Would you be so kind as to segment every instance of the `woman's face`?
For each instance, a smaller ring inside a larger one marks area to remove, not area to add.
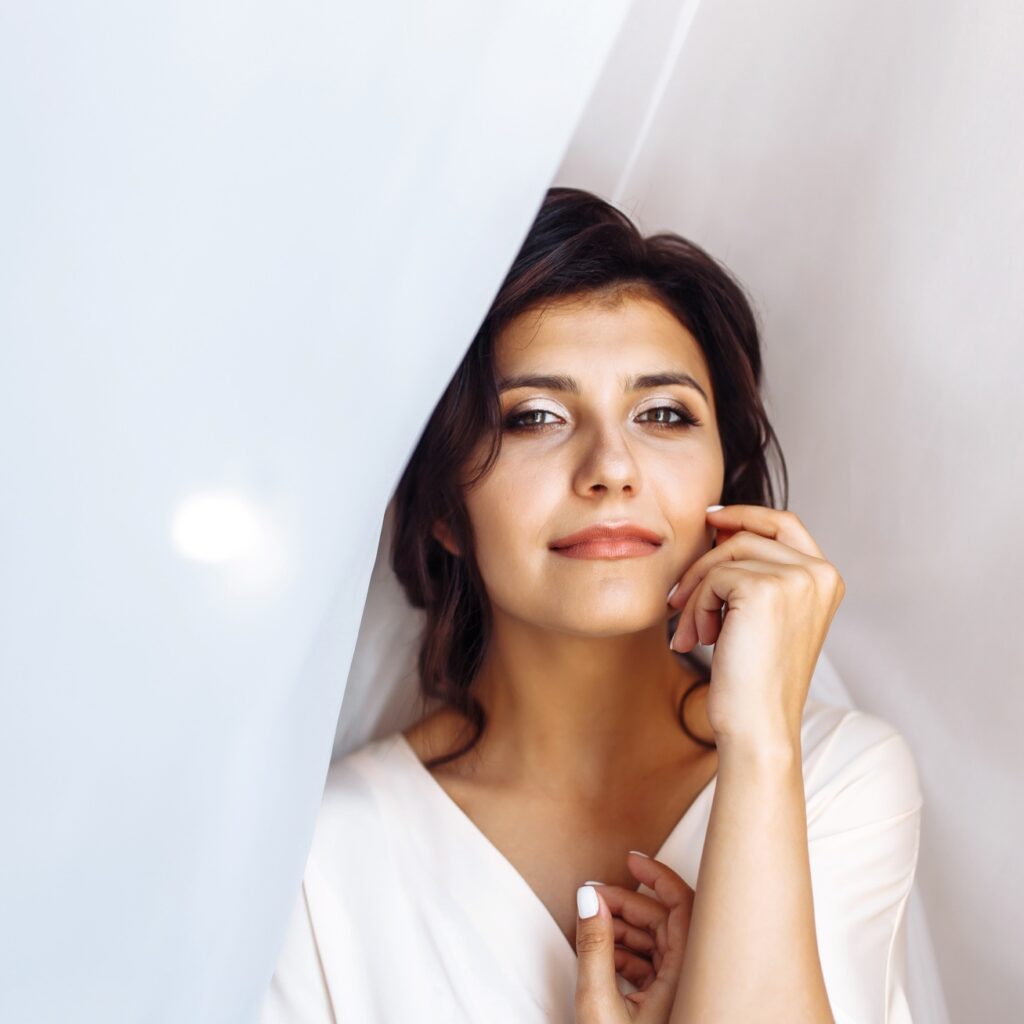
[[[661,305],[652,299],[626,296],[616,306],[602,305],[590,298],[562,300],[541,311],[528,311],[507,325],[496,341],[496,360],[500,377],[503,432],[500,454],[487,475],[464,494],[473,529],[479,570],[495,610],[547,629],[592,636],[609,636],[639,631],[666,620],[666,593],[692,562],[710,547],[712,534],[705,517],[706,506],[719,502],[725,474],[708,370],[696,339]],[[592,525],[628,523],[654,532],[661,544],[575,549],[578,558],[554,550],[551,544]],[[644,380],[669,375],[691,378],[701,390],[684,382]],[[485,447],[481,444],[469,466],[475,467]]]

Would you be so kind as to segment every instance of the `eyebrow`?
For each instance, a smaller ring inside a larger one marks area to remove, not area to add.
[[[696,390],[710,407],[710,400],[701,385],[689,374],[675,371],[666,371],[657,373],[639,375],[622,379],[623,393],[671,385],[678,385]],[[529,387],[580,394],[579,385],[574,378],[560,374],[548,375],[521,374],[501,379],[498,385],[499,394],[509,390]]]

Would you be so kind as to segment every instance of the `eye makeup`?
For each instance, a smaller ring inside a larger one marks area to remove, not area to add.
[[[638,418],[651,413],[663,412],[676,415],[676,420],[658,419],[642,419],[637,421],[649,424],[660,430],[679,430],[701,425],[700,421],[682,404],[675,403],[650,406],[639,413]],[[548,422],[523,422],[526,417],[546,414],[561,419],[553,410],[542,408],[531,408],[517,411],[504,418],[502,427],[509,432],[536,432],[556,424]]]

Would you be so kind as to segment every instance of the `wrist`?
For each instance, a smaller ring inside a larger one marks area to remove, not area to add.
[[[762,736],[752,737],[716,736],[716,744],[720,762],[725,761],[753,769],[771,771],[788,770],[802,763],[802,750],[799,736],[784,735],[772,736]]]

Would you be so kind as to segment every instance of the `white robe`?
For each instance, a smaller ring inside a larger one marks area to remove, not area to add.
[[[331,766],[298,899],[261,1016],[261,1024],[419,1024],[572,1022],[577,957],[553,917],[523,878],[424,767],[400,732],[393,732],[342,757]],[[911,1024],[906,995],[905,912],[918,858],[922,799],[914,757],[902,736],[879,717],[807,698],[801,735],[812,887],[819,954],[836,1024]],[[656,857],[670,866],[694,889],[716,786],[713,777],[679,820]],[[621,991],[633,989],[620,977]]]

